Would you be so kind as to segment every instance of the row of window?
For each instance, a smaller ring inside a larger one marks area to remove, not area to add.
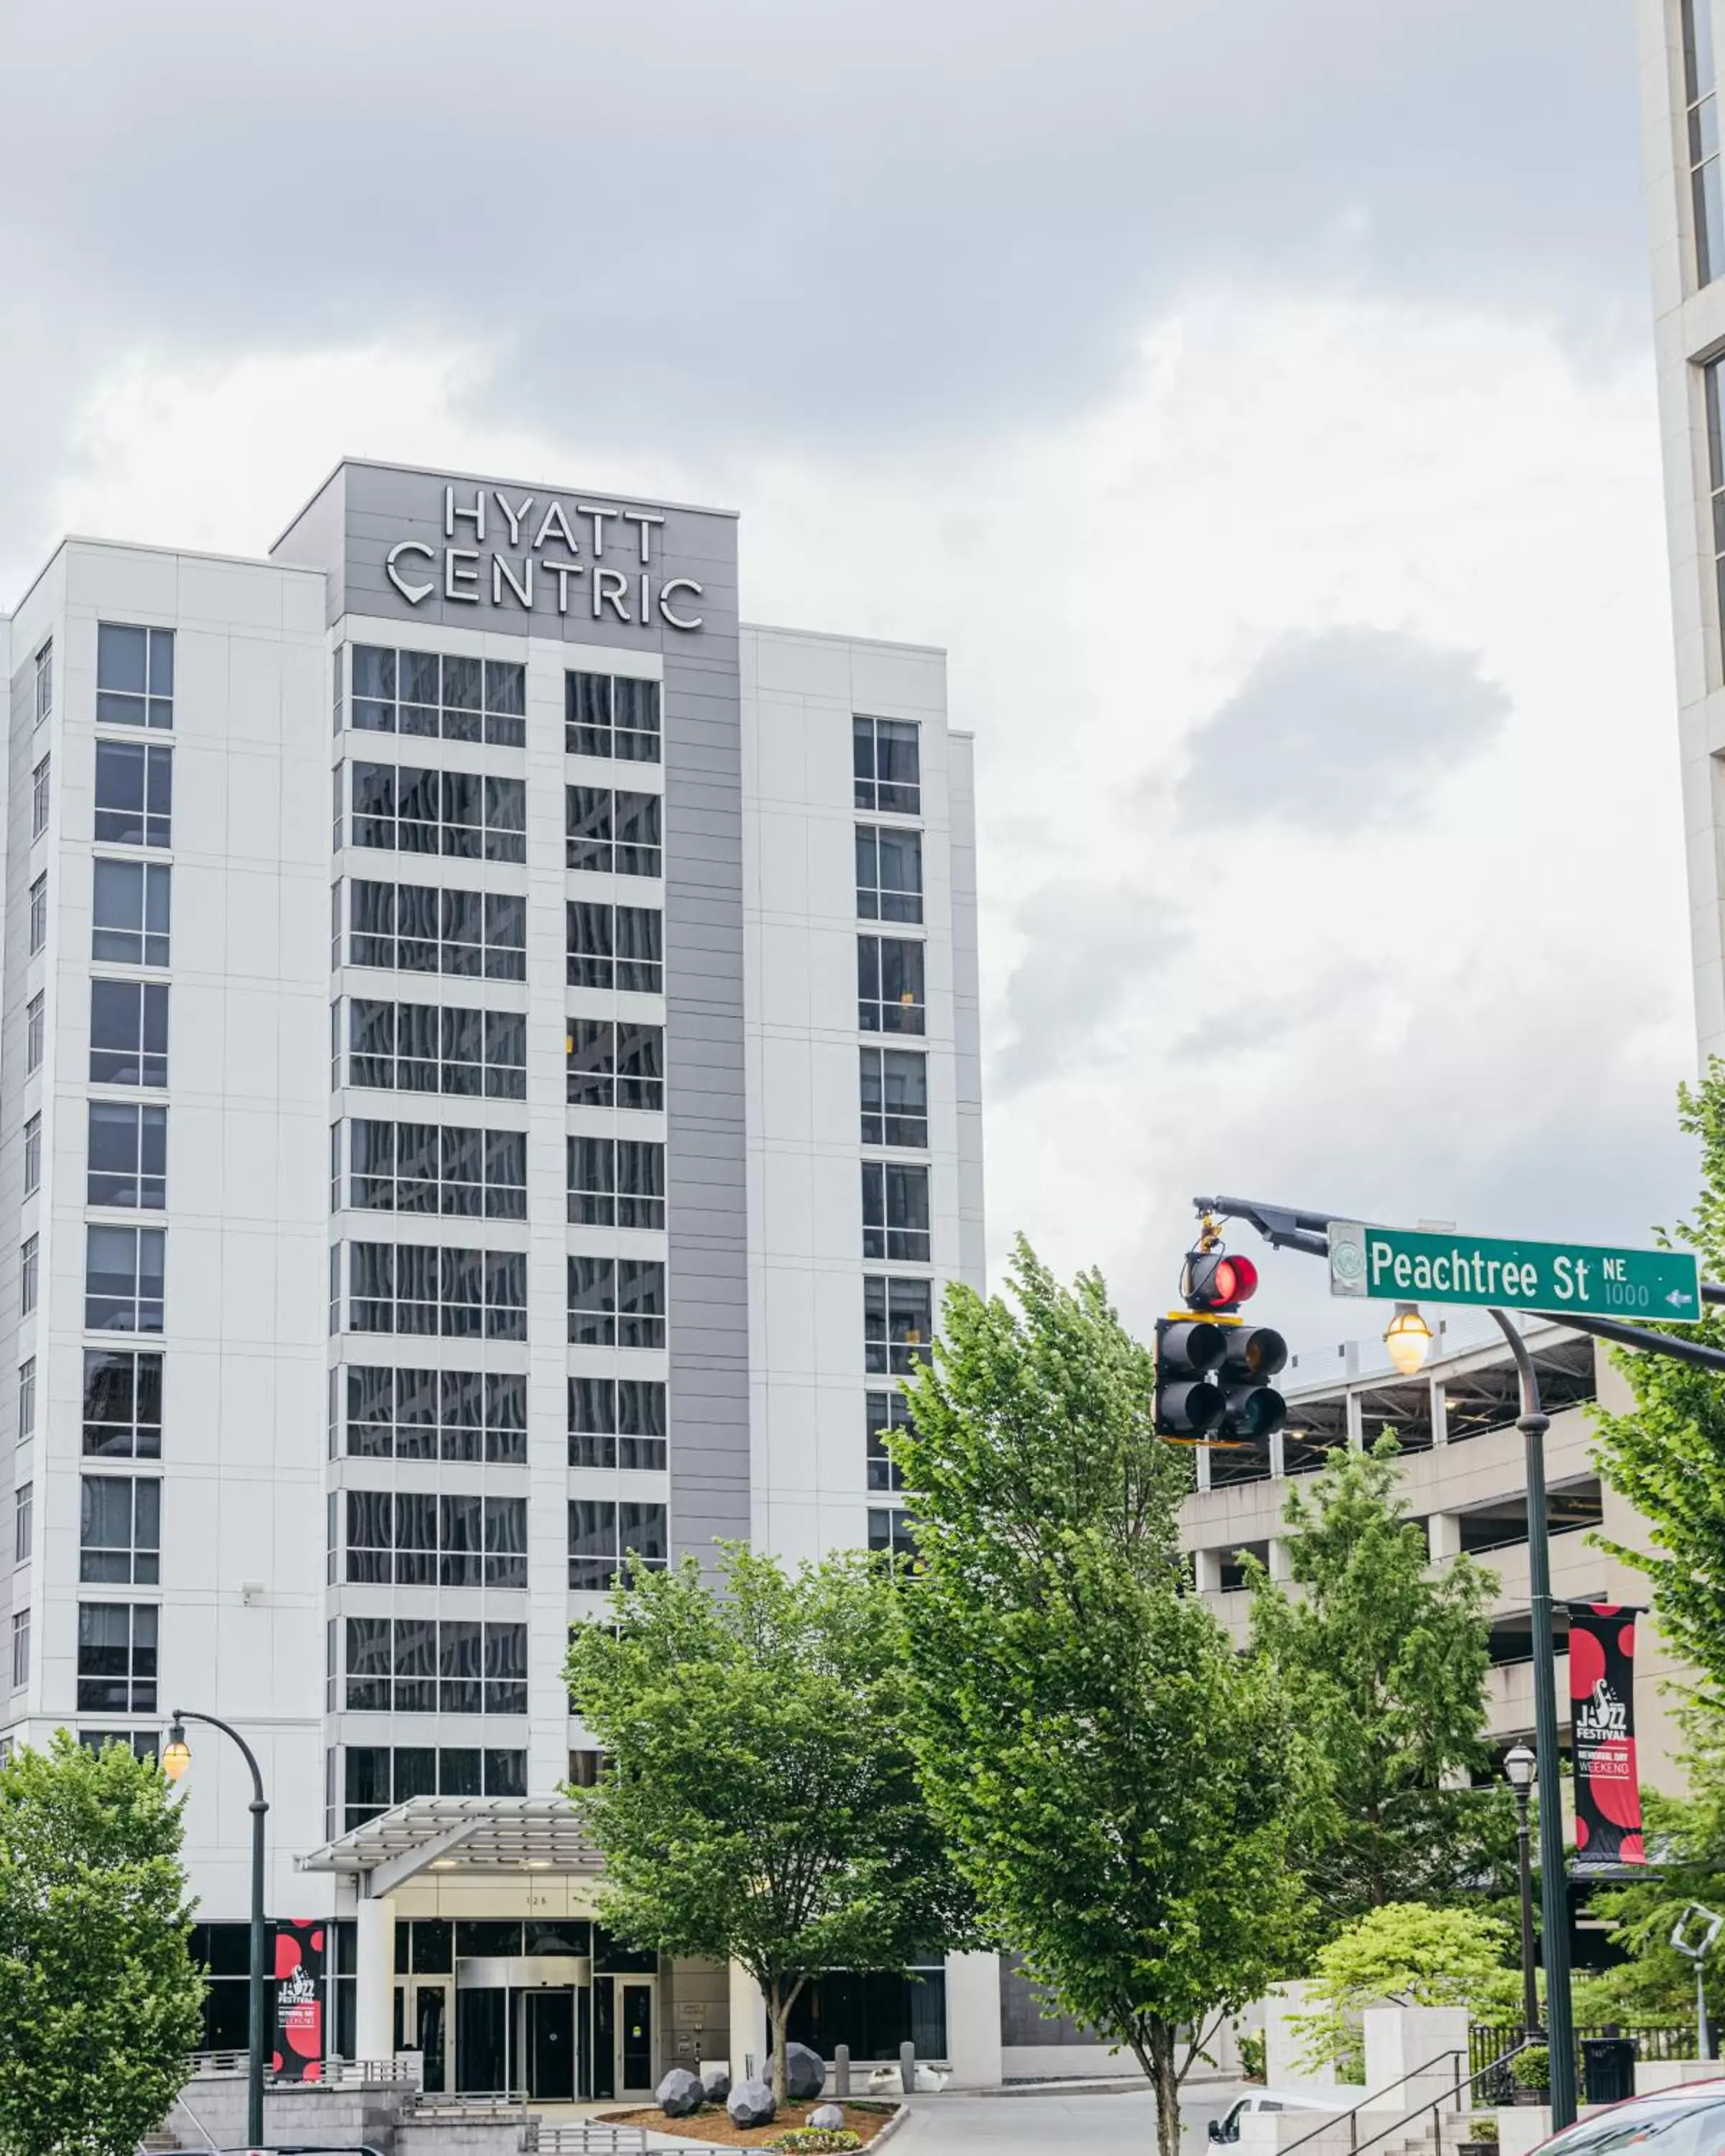
[[[526,1714],[526,1629],[524,1624],[417,1618],[349,1617],[345,1620],[345,1706],[350,1712]],[[331,1620],[331,1658],[336,1624]]]
[[[344,1252],[346,1329],[352,1332],[525,1340],[526,1254],[357,1242],[331,1250],[331,1330],[342,1330]],[[661,1349],[665,1344],[666,1308],[665,1265],[662,1260],[581,1255],[567,1258],[567,1337],[572,1344]]]
[[[349,1584],[425,1585],[526,1590],[526,1499],[521,1497],[420,1492],[351,1490],[330,1496],[331,1578],[337,1577],[336,1546],[338,1522],[345,1519],[343,1577]],[[667,1509],[662,1503],[585,1498],[567,1501],[567,1585],[578,1591],[605,1592],[635,1568],[664,1568],[669,1556]]]
[[[1719,122],[1711,0],[1681,0],[1686,126],[1697,283],[1705,286],[1725,269],[1725,187],[1722,187]]]
[[[334,717],[337,732],[345,722],[359,730],[521,747],[525,742],[525,664],[357,644],[351,652],[351,680],[344,683],[343,654],[335,654]],[[565,730],[567,753],[647,762],[660,762],[661,718],[658,682],[570,670],[565,675]]]
[[[333,1083],[357,1087],[516,1100],[526,1098],[526,1014],[353,998],[347,1001],[345,1073],[341,1005],[332,1008]],[[576,1017],[567,1021],[567,1097],[572,1104],[654,1111],[665,1107],[663,1027]],[[141,984],[161,996],[161,1076],[145,1079],[110,1076],[105,1082],[166,1083],[166,986]],[[100,985],[126,989],[133,984],[114,983]]]
[[[524,1796],[526,1793],[526,1754],[524,1750],[468,1748],[347,1747],[343,1760],[344,1830],[349,1830],[391,1808],[418,1796]]]
[[[172,750],[167,746],[116,742],[98,738],[95,748],[93,837],[100,844],[166,848],[172,844]],[[44,757],[33,771],[31,829],[32,842],[46,834],[53,801],[51,757]]]
[[[333,844],[521,865],[526,860],[525,782],[505,777],[357,761],[334,772]],[[660,794],[571,784],[566,788],[566,863],[569,870],[658,877],[663,875],[663,801]],[[131,844],[167,844],[165,792],[162,815],[152,822],[138,812],[118,808],[104,829],[99,751],[97,836]],[[115,757],[167,758],[170,751],[104,743]],[[45,763],[38,773],[43,824],[46,821]],[[161,836],[141,836],[145,829],[161,830]]]
[[[460,1372],[351,1365],[331,1373],[331,1451],[359,1457],[526,1464],[526,1380],[525,1373]],[[655,1471],[666,1466],[666,1388],[662,1379],[582,1376],[569,1378],[567,1389],[568,1460],[572,1466]]]
[[[411,1214],[511,1219],[526,1218],[526,1139],[524,1132],[356,1118],[331,1127],[331,1209],[377,1209]]]
[[[157,1088],[167,1084],[168,984],[98,978],[91,981],[90,1078],[93,1084]],[[39,993],[29,999],[26,1011],[26,1075],[40,1069],[45,1051],[45,995]]]

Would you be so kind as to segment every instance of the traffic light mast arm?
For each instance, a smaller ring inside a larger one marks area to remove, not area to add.
[[[1255,1228],[1274,1248],[1294,1250],[1307,1255],[1328,1257],[1327,1229],[1332,1219],[1353,1219],[1353,1215],[1336,1215],[1258,1201],[1220,1195],[1194,1199],[1194,1207],[1201,1213],[1243,1219]],[[1717,1372],[1725,1372],[1725,1350],[1616,1320],[1543,1311],[1530,1316],[1619,1344]],[[1703,1281],[1699,1286],[1703,1302],[1725,1306],[1725,1284]]]

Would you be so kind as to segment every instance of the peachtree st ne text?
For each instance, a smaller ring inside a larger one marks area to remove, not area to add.
[[[1589,1276],[1596,1270],[1594,1260],[1563,1254],[1552,1260],[1550,1285],[1543,1286],[1540,1266],[1532,1260],[1501,1260],[1455,1246],[1447,1254],[1411,1255],[1368,1235],[1367,1256],[1371,1293],[1387,1288],[1559,1303],[1585,1299],[1589,1292]],[[1623,1260],[1604,1258],[1597,1265],[1601,1282],[1625,1276]]]

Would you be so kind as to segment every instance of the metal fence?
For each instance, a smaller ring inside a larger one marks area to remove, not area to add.
[[[1474,2025],[1470,2030],[1470,2069],[1480,2077],[1475,2101],[1482,2107],[1513,2102],[1520,2087],[1507,2066],[1498,2063],[1525,2041],[1526,2032],[1518,2025]],[[1696,2027],[1690,2024],[1634,2026],[1611,2025],[1579,2026],[1575,2029],[1577,2073],[1581,2073],[1581,2046],[1585,2040],[1618,2037],[1633,2043],[1636,2062],[1695,2058],[1697,2055]]]

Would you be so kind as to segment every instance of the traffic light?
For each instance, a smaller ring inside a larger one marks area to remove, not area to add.
[[[1156,1322],[1157,1379],[1155,1429],[1159,1435],[1199,1442],[1247,1444],[1266,1439],[1286,1420],[1286,1401],[1269,1381],[1285,1368],[1288,1353],[1283,1337],[1271,1327],[1249,1326],[1237,1316],[1240,1305],[1251,1297],[1258,1285],[1257,1267],[1248,1259],[1202,1247],[1189,1254],[1183,1270],[1181,1291],[1193,1318],[1171,1316]]]

